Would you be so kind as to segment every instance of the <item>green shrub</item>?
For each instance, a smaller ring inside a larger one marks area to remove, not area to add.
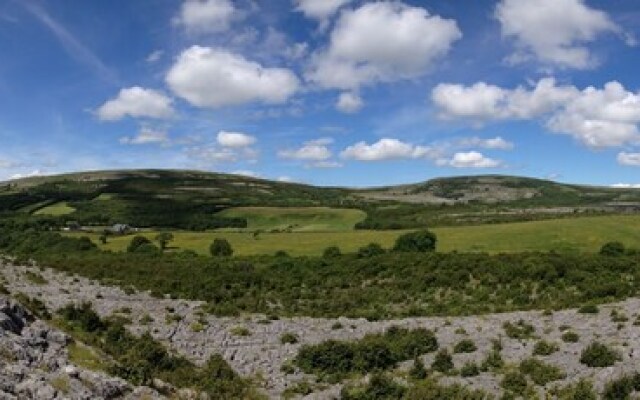
[[[566,378],[566,375],[559,367],[545,363],[534,358],[530,358],[522,361],[520,364],[520,372],[530,377],[532,381],[538,385],[543,386],[550,382]]]
[[[424,379],[426,378],[428,374],[424,364],[420,357],[416,357],[414,360],[413,366],[412,367],[409,371],[409,376],[414,379],[419,380]]]
[[[573,385],[569,385],[562,388],[552,388],[549,394],[556,396],[557,400],[597,400],[598,397],[593,388],[593,384],[589,381],[584,379],[582,379]]]
[[[527,339],[532,337],[535,332],[535,328],[531,325],[525,322],[521,319],[515,324],[508,321],[503,324],[503,328],[508,337],[515,339]]]
[[[625,254],[625,246],[620,242],[615,241],[613,242],[609,242],[603,245],[600,250],[600,254],[605,256],[616,257],[621,256]]]
[[[251,335],[251,331],[247,328],[242,326],[237,326],[230,329],[230,333],[235,336],[239,336],[244,337],[249,336]]]
[[[549,342],[542,340],[535,343],[533,351],[533,355],[547,356],[553,354],[559,350],[559,345],[556,343]]]
[[[80,305],[79,307],[72,304],[70,304],[58,310],[57,313],[67,321],[77,325],[83,331],[92,333],[100,330],[104,330],[105,326],[96,312],[92,308],[91,303],[85,302]]]
[[[132,253],[137,251],[141,246],[151,244],[150,240],[144,236],[138,235],[137,235],[132,238],[127,248],[127,252]]]
[[[433,370],[443,373],[447,373],[452,370],[454,366],[452,358],[448,351],[446,349],[442,349],[436,354],[433,362],[431,366]]]
[[[370,379],[367,385],[363,387],[344,387],[341,392],[341,400],[371,400],[376,399],[387,400],[402,399],[406,391],[405,387],[397,383],[391,378],[381,374],[374,374]]]
[[[396,327],[392,327],[382,334],[370,334],[355,342],[345,342],[330,340],[314,345],[305,345],[299,351],[294,362],[304,373],[335,376],[338,380],[346,374],[354,372],[365,373],[377,370],[384,370],[393,367],[400,361],[409,360],[423,354],[434,351],[438,348],[437,340],[433,332],[420,328],[413,330]]]
[[[299,340],[297,335],[293,333],[289,332],[287,332],[280,336],[280,342],[283,344],[294,344],[298,343]]]
[[[579,340],[579,335],[576,333],[572,331],[567,331],[562,334],[562,340],[567,343],[577,343]]]
[[[464,364],[464,365],[460,370],[460,375],[463,377],[471,377],[476,376],[480,374],[480,368],[475,363],[471,362],[468,362]]]
[[[454,347],[454,353],[471,353],[476,352],[477,348],[475,344],[472,340],[468,339],[466,339],[459,341]]]
[[[578,310],[578,313],[587,314],[595,314],[599,313],[599,309],[597,305],[593,304],[582,305]]]
[[[525,375],[519,372],[508,372],[504,377],[501,383],[501,387],[506,391],[518,395],[522,395],[526,392],[528,384]]]
[[[435,234],[428,230],[421,230],[419,231],[411,232],[401,235],[396,240],[392,251],[399,252],[430,252],[435,251],[436,248],[437,238]]]
[[[210,254],[214,257],[229,257],[233,255],[233,250],[230,244],[226,239],[220,238],[216,238],[213,242],[210,247]]]
[[[616,362],[621,360],[621,356],[619,352],[599,342],[593,342],[583,350],[580,358],[580,362],[590,367],[608,367],[614,365]]]
[[[369,244],[358,249],[358,250],[357,254],[358,258],[368,258],[380,255],[385,254],[385,250],[377,243],[371,243]]]
[[[631,399],[631,395],[635,392],[640,390],[640,376],[639,372],[634,374],[620,377],[606,384],[603,394],[603,400],[622,400]]]
[[[326,258],[336,258],[341,256],[342,254],[340,249],[336,246],[331,246],[324,249],[323,253],[323,257]]]
[[[47,320],[51,319],[51,315],[46,306],[42,301],[36,298],[32,298],[21,292],[14,296],[16,300],[23,306],[32,314],[37,317],[41,319]]]
[[[432,379],[428,379],[416,383],[408,389],[404,397],[404,400],[487,400],[493,398],[483,391],[470,389],[467,387],[462,385],[456,384],[449,386],[444,386]],[[373,400],[376,398],[372,398],[369,400]]]
[[[495,349],[486,355],[482,363],[482,370],[494,371],[499,369],[504,366],[504,362],[501,356],[501,352]]]

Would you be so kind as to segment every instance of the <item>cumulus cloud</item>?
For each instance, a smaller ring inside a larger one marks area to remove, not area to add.
[[[99,119],[105,121],[115,121],[120,120],[128,116],[135,118],[171,118],[174,114],[174,110],[172,106],[172,100],[161,92],[134,86],[135,87],[125,88],[120,91],[117,97],[106,102],[98,108],[96,112]]]
[[[496,7],[495,14],[501,25],[502,35],[515,40],[517,50],[508,60],[515,63],[522,62],[535,58],[544,64],[570,68],[585,69],[595,66],[597,61],[586,46],[590,42],[594,41],[598,35],[608,32],[621,33],[620,29],[609,17],[605,12],[591,8],[585,4],[584,0],[501,0]]]
[[[465,138],[459,141],[458,145],[462,147],[478,147],[486,149],[507,150],[511,150],[515,147],[513,143],[506,140],[498,136],[499,137],[485,139],[477,137]]]
[[[463,36],[455,21],[430,14],[423,8],[409,6],[399,2],[383,1],[367,3],[356,9],[343,11],[331,34],[330,42],[327,48],[315,54],[306,75],[307,79],[322,87],[349,90],[368,84],[414,78],[425,74],[437,60],[448,53],[453,43]]]
[[[338,100],[336,104],[336,109],[341,112],[345,113],[350,114],[356,113],[362,109],[363,105],[363,101],[361,97],[357,93],[351,92],[344,92],[339,95]]]
[[[640,166],[640,153],[635,153],[621,152],[620,154],[619,152],[617,159],[619,163],[619,164],[629,166]]]
[[[119,140],[121,144],[136,145],[154,144],[167,145],[170,143],[170,140],[167,133],[163,131],[155,130],[147,127],[143,127],[137,135],[133,137],[123,137]]]
[[[481,82],[470,86],[451,84],[440,84],[432,90],[432,100],[440,112],[440,116],[446,119],[465,118],[477,121],[519,119],[524,120],[542,118],[547,128],[556,133],[570,135],[587,146],[594,148],[615,147],[640,141],[640,132],[637,127],[640,122],[640,93],[628,92],[619,82],[609,82],[602,88],[588,87],[582,90],[570,85],[557,85],[553,78],[543,78],[531,89],[520,87],[513,89],[506,89]]]
[[[303,13],[308,18],[321,21],[325,20],[334,14],[343,6],[351,2],[353,0],[294,0],[295,10]]]
[[[260,178],[261,176],[261,174],[251,170],[237,170],[232,172],[231,173],[231,174],[244,176],[254,178]]]
[[[18,173],[11,175],[9,179],[12,180],[27,178],[31,177],[42,176],[46,174],[42,171],[38,169],[25,173]]]
[[[397,139],[391,138],[381,138],[378,142],[371,144],[362,141],[348,147],[341,152],[341,157],[345,159],[349,159],[361,161],[378,161],[404,159],[414,159],[425,158],[433,156],[434,151],[431,147],[419,146],[403,142]]]
[[[166,75],[166,82],[175,94],[197,107],[209,107],[214,108],[237,105],[254,102],[260,102],[272,104],[284,103],[299,90],[300,83],[293,71],[283,68],[268,68],[234,53],[221,49],[197,46],[193,46],[182,53]]]
[[[232,20],[239,15],[231,0],[185,0],[181,7],[179,15],[175,18],[174,22],[184,27],[188,32],[195,33],[214,33],[224,31],[228,29]]]
[[[489,158],[485,156],[481,153],[476,151],[471,151],[469,152],[459,152],[454,154],[450,160],[440,161],[440,165],[445,164],[457,168],[495,168],[503,165],[500,161]]]
[[[218,144],[224,147],[235,148],[241,148],[250,146],[256,143],[257,139],[253,136],[244,133],[238,132],[220,131],[217,135],[217,140]]]
[[[281,158],[288,159],[310,161],[324,161],[330,159],[333,155],[324,142],[316,142],[312,141],[306,143],[301,147],[297,149],[280,150],[277,155]]]

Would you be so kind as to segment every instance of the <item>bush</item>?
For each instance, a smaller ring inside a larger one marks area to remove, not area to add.
[[[545,363],[534,358],[530,358],[522,361],[519,368],[521,373],[530,376],[533,382],[538,385],[543,386],[550,382],[566,378],[566,375],[559,367]]]
[[[515,339],[527,339],[532,337],[533,333],[535,333],[535,328],[531,325],[526,323],[521,319],[515,324],[506,321],[503,325],[504,330],[508,337]]]
[[[593,304],[582,305],[578,310],[578,313],[587,314],[595,314],[599,313],[599,309],[597,305]]]
[[[633,392],[640,391],[640,374],[638,373],[633,374],[635,375],[623,376],[612,381],[606,384],[603,394],[603,400],[617,400],[630,399]]]
[[[330,340],[314,345],[303,346],[293,362],[305,373],[331,375],[341,378],[345,374],[353,372],[365,373],[377,370],[384,370],[393,367],[400,361],[408,360],[437,349],[437,339],[432,332],[422,328],[411,330],[391,326],[384,334],[370,334],[355,342],[345,342]]]
[[[475,363],[471,362],[467,362],[461,369],[459,374],[463,377],[471,377],[476,376],[480,374],[480,369]]]
[[[419,357],[414,358],[414,362],[412,367],[409,371],[409,376],[414,379],[419,380],[424,379],[426,378],[428,374],[423,362]]]
[[[580,362],[592,368],[603,367],[608,367],[614,365],[616,362],[621,360],[621,356],[619,352],[599,342],[593,342],[583,350],[580,358]]]
[[[326,248],[323,252],[323,257],[326,258],[336,258],[341,256],[342,254],[340,249],[336,246],[331,246]]]
[[[341,390],[341,400],[368,400],[379,399],[383,400],[402,399],[406,391],[405,387],[397,383],[391,378],[381,374],[374,374],[365,387],[346,387]]]
[[[609,242],[602,246],[600,250],[600,254],[606,256],[614,257],[623,256],[625,253],[625,246],[621,242],[613,241],[614,242]]]
[[[385,254],[385,250],[377,243],[371,243],[367,245],[360,248],[359,249],[357,253],[358,258],[368,258],[380,255]]]
[[[431,368],[436,371],[443,373],[447,373],[452,370],[454,366],[452,358],[448,351],[445,349],[441,349],[436,355],[432,364]]]
[[[475,344],[472,340],[468,339],[464,339],[457,343],[454,347],[454,353],[471,353],[476,352],[477,348]]]
[[[294,344],[298,343],[298,337],[296,334],[289,332],[283,334],[280,338],[280,342],[283,344]]]
[[[137,251],[139,247],[143,246],[144,245],[151,244],[151,241],[147,238],[143,236],[139,235],[137,235],[132,238],[127,248],[127,252],[132,253]]]
[[[533,355],[547,356],[552,354],[558,351],[559,347],[557,343],[553,343],[542,340],[535,343],[533,351]]]
[[[72,304],[70,304],[58,310],[58,313],[61,317],[70,322],[77,325],[83,331],[92,333],[101,330],[105,329],[105,326],[96,312],[92,308],[91,303],[84,302],[78,307]]]
[[[480,390],[472,390],[462,385],[456,384],[449,386],[443,386],[433,380],[428,379],[417,383],[408,389],[404,398],[406,400],[485,400],[491,398],[488,394]]]
[[[576,333],[572,331],[567,331],[562,334],[562,340],[567,343],[577,343],[579,340],[579,335]]]
[[[393,248],[393,251],[398,252],[430,252],[435,251],[436,248],[437,238],[435,234],[428,230],[419,230],[421,231],[412,232],[404,234],[398,237]]]
[[[220,238],[216,238],[213,242],[210,247],[210,254],[214,257],[229,257],[233,255],[233,250],[230,244],[226,239]]]
[[[510,372],[506,374],[501,382],[501,387],[508,392],[518,395],[523,395],[527,389],[528,384],[526,378],[522,373],[518,372]]]
[[[589,381],[584,379],[582,379],[574,385],[569,385],[562,388],[555,388],[551,390],[551,394],[556,396],[557,400],[597,400],[598,397],[593,388],[593,384]]]

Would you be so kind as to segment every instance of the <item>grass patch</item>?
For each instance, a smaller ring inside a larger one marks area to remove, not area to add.
[[[60,216],[67,215],[72,213],[77,210],[66,202],[58,202],[51,205],[41,208],[34,212],[34,215],[41,215]]]
[[[355,225],[366,218],[366,213],[360,210],[323,207],[238,207],[225,210],[216,215],[226,218],[243,218],[247,220],[247,229],[270,231],[274,230],[302,232],[307,231],[346,231],[353,230]]]
[[[107,371],[109,364],[108,358],[100,353],[96,350],[79,342],[75,341],[67,347],[69,359],[72,363],[80,367],[94,371]]]

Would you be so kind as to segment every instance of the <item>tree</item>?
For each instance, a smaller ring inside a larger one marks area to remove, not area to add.
[[[613,242],[609,242],[602,246],[600,250],[600,254],[606,256],[610,256],[614,257],[617,256],[621,256],[625,254],[625,245],[620,242],[615,241]]]
[[[127,249],[127,252],[132,253],[136,251],[140,247],[146,244],[151,244],[151,241],[147,238],[143,236],[139,235],[135,235],[132,239]]]
[[[324,249],[323,256],[325,258],[336,258],[341,256],[341,252],[339,248],[336,246],[331,246]]]
[[[220,238],[216,238],[213,242],[210,247],[210,252],[212,256],[217,257],[228,257],[233,255],[233,250],[230,244],[226,239]]]
[[[168,243],[174,240],[174,236],[172,233],[168,232],[163,232],[158,234],[155,238],[155,239],[159,244],[161,250],[166,250]]]
[[[359,249],[357,254],[359,258],[367,258],[383,254],[385,253],[385,250],[377,243],[371,243]]]
[[[435,251],[436,247],[437,239],[436,235],[427,229],[408,233],[399,236],[397,239],[394,246],[393,251],[400,252],[430,252]]]

